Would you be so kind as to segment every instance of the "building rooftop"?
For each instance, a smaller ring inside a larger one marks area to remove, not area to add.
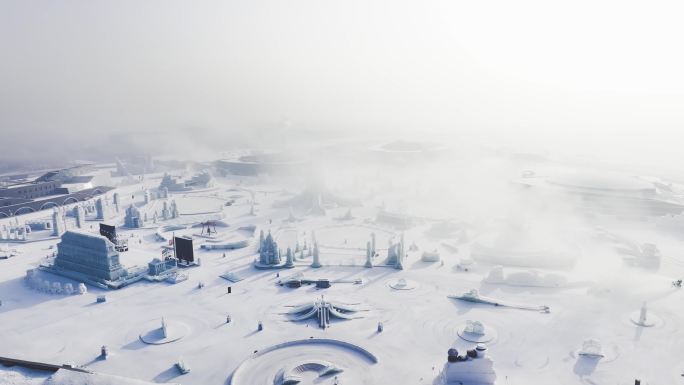
[[[653,184],[647,181],[632,176],[608,173],[566,173],[547,178],[547,183],[560,186],[567,187],[596,190],[617,191],[644,192],[655,192],[655,188]]]
[[[86,239],[93,240],[89,242],[103,242],[109,246],[114,247],[113,243],[106,238],[106,237],[99,234],[88,232],[81,230],[68,230],[61,237],[62,241],[67,240],[77,240],[75,239],[81,240]]]

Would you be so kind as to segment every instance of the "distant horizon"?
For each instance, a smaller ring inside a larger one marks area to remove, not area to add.
[[[325,141],[327,137],[444,140],[456,143],[463,137],[476,139],[473,143],[517,146],[618,159],[639,158],[666,166],[681,163],[680,146],[684,137],[684,53],[675,48],[684,32],[680,18],[684,4],[662,0],[649,4],[608,1],[555,4],[533,0],[484,4],[437,0],[419,4],[402,0],[387,4],[357,0],[340,3],[262,1],[243,3],[215,1],[113,2],[10,0],[0,3],[0,45],[5,56],[0,65],[0,139],[0,163],[45,162],[119,154],[181,154],[217,151],[235,146],[296,148],[308,140]]]

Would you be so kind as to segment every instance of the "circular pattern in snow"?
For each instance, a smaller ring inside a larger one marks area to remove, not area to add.
[[[308,383],[321,383],[321,380],[331,384],[334,377],[338,375],[342,383],[364,383],[369,377],[368,371],[373,364],[377,363],[377,358],[371,353],[359,346],[342,341],[330,339],[309,339],[285,342],[256,351],[251,357],[238,366],[231,377],[229,385],[258,384],[284,384],[284,376],[297,375],[298,379]],[[331,370],[326,374],[323,367],[330,369],[341,369],[341,371]]]
[[[514,362],[515,366],[529,371],[534,370],[540,371],[541,370],[548,369],[551,362],[551,357],[545,352],[540,351],[537,349],[519,349]],[[515,342],[522,346],[526,341],[525,337],[522,337],[519,341]]]
[[[165,337],[162,328],[161,319],[155,319],[146,323],[144,330],[148,330],[147,331],[139,335],[140,340],[146,344],[159,345],[166,344],[180,340],[187,335],[189,331],[189,327],[184,323],[172,320],[165,320],[166,328],[166,335]]]

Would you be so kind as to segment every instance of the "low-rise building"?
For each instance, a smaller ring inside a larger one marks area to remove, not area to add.
[[[157,276],[175,271],[177,268],[177,260],[174,258],[168,257],[163,260],[158,258],[154,258],[151,262],[148,263],[148,274],[152,276]]]

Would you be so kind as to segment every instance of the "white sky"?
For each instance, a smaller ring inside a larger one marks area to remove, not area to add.
[[[622,151],[646,148],[670,161],[676,160],[684,119],[684,50],[680,49],[684,30],[684,3],[676,1],[392,1],[173,1],[51,1],[3,0],[0,4],[0,131],[16,144],[5,155],[24,156],[39,147],[35,139],[43,136],[93,144],[98,135],[171,132],[219,147],[237,130],[281,131],[291,127],[319,132],[384,133],[421,136],[427,132],[492,136],[503,143],[528,140],[562,148],[572,146],[580,150],[617,146]]]

